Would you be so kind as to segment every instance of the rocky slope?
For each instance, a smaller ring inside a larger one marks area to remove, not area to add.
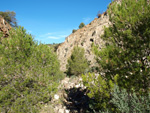
[[[4,19],[0,14],[0,32],[3,32],[3,37],[5,37],[9,36],[9,31],[11,28],[11,27]]]
[[[66,66],[68,58],[71,56],[72,51],[74,47],[75,46],[79,46],[84,48],[85,50],[85,56],[90,63],[90,67],[91,66],[97,65],[96,64],[94,57],[95,57],[93,53],[92,52],[91,48],[91,44],[94,43],[97,45],[99,45],[100,48],[102,48],[104,44],[104,41],[99,37],[103,34],[104,30],[104,26],[106,26],[106,27],[110,24],[109,19],[109,18],[106,12],[103,14],[102,14],[100,18],[96,18],[89,24],[80,29],[79,29],[74,33],[73,33],[66,38],[65,42],[60,45],[57,50],[58,59],[60,60],[61,70],[64,71],[66,70]]]
[[[58,87],[59,90],[58,91],[52,98],[51,102],[47,103],[42,109],[40,112],[41,113],[85,113],[87,110],[90,111],[92,110],[89,107],[89,103],[91,99],[87,96],[87,92],[86,88],[83,84],[82,79],[81,77],[77,77],[73,76],[75,77],[69,77],[71,78],[66,77],[61,81],[59,86]]]

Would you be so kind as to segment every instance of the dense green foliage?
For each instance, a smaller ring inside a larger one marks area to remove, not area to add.
[[[122,112],[120,113],[149,113],[150,111],[150,94],[147,96],[140,96],[135,93],[136,92],[130,93],[129,93],[124,89],[120,90],[122,89],[119,89],[119,87],[115,85],[115,86],[112,93],[112,98],[110,102],[114,104],[119,110],[120,111]]]
[[[90,106],[93,111],[108,113],[114,112],[114,113],[118,112],[125,113],[149,113],[150,111],[150,92],[147,96],[143,96],[136,93],[135,91],[129,92],[128,93],[126,89],[119,88],[116,84],[117,84],[118,75],[115,76],[113,81],[111,80],[107,81],[105,77],[92,73],[90,73],[86,75],[82,75],[84,85],[87,87],[90,92],[89,91],[88,95],[90,98],[94,98],[91,102]]]
[[[79,28],[80,29],[84,27],[86,25],[83,23],[84,22],[80,23]]]
[[[125,88],[129,90],[133,89],[137,91],[143,92],[147,92],[149,88],[150,82],[150,29],[150,6],[147,2],[146,0],[138,0],[140,1],[134,0],[125,0],[120,4],[122,5],[114,4],[110,7],[109,13],[110,19],[113,25],[110,27],[105,29],[105,32],[103,38],[104,40],[108,41],[106,48],[102,50],[99,54],[99,58],[100,57],[103,59],[99,62],[103,69],[106,74],[106,78],[109,79],[113,79],[113,75],[114,76],[119,73],[118,84],[119,86]]]
[[[17,27],[17,21],[15,15],[16,17],[16,13],[13,11],[8,11],[4,12],[0,11],[0,14],[5,20],[6,21],[13,27]]]
[[[87,85],[90,91],[95,93],[91,93],[90,97],[96,98],[96,104],[94,109],[105,110],[106,108],[110,111],[116,110],[121,112],[124,110],[118,106],[120,103],[116,106],[115,102],[111,103],[110,101],[112,97],[112,89],[113,87],[108,90],[110,83],[118,85],[120,89],[126,89],[129,94],[136,94],[138,98],[147,96],[150,92],[150,36],[150,6],[147,0],[122,0],[121,4],[118,4],[114,1],[109,7],[108,13],[110,18],[111,26],[105,29],[104,34],[102,37],[106,43],[106,47],[99,51],[97,47],[93,47],[94,51],[97,56],[97,60],[99,64],[102,75],[98,81],[93,78],[92,77],[90,81],[93,81],[94,87]],[[105,94],[110,94],[106,99]],[[142,101],[138,106],[142,106]],[[89,82],[89,80],[85,79],[87,83]],[[103,88],[103,93],[100,93]],[[122,100],[124,105],[126,103]],[[88,77],[90,75],[87,75],[87,79]],[[130,97],[134,99],[134,97]]]
[[[72,52],[71,56],[68,60],[67,68],[67,72],[70,76],[70,74],[73,75],[71,74],[75,75],[78,75],[84,73],[87,68],[88,70],[88,64],[87,60],[84,55],[85,54],[84,50],[85,49],[77,46],[75,47],[74,48]]]
[[[114,105],[110,104],[110,100],[111,98],[110,91],[111,93],[114,87],[114,84],[112,80],[111,79],[108,83],[103,76],[97,74],[91,73],[89,73],[85,75],[82,75],[84,85],[85,85],[90,92],[88,94],[89,97],[92,98],[94,97],[94,101],[91,104],[92,107],[93,105],[93,109],[98,111],[100,110],[111,109],[112,112],[115,109],[111,107]],[[114,79],[114,81],[117,81],[117,75]]]
[[[61,78],[62,74],[59,70],[59,62],[58,62],[56,54],[51,50],[51,48],[46,45],[40,44],[38,45],[33,39],[31,35],[27,34],[24,28],[20,27],[18,28],[10,30],[10,34],[8,38],[5,38],[1,40],[0,49],[0,99],[0,111],[4,112],[17,113],[21,113],[38,112],[36,108],[40,106],[40,103],[47,103],[51,98],[53,90],[55,92],[58,84],[57,81]]]
[[[150,15],[149,17],[150,11],[150,5],[148,5],[146,0],[138,0],[140,1],[132,0],[133,1],[127,0],[123,0],[125,1],[122,1],[121,5],[117,4],[112,4],[109,11],[110,21],[112,22],[112,26],[109,26],[111,27],[105,29],[105,33],[104,34],[103,39],[107,41],[107,43],[106,48],[105,48],[101,51],[96,51],[96,54],[102,59],[98,61],[102,69],[101,71],[105,72],[106,76],[107,79],[111,80],[117,74],[119,74],[118,83],[119,86],[125,88],[129,90],[133,89],[137,91],[146,92],[148,91],[150,83],[150,30]]]

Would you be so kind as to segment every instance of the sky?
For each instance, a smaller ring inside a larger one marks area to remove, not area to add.
[[[83,21],[86,25],[88,24],[98,16],[96,16],[99,11],[102,13],[102,12],[106,11],[107,7],[111,1],[112,0],[1,0],[0,5],[0,11],[13,11],[17,14],[16,15],[17,22],[19,26],[23,26],[27,31],[27,33],[33,34],[32,35],[36,41],[46,44],[59,43],[65,42],[65,38],[71,34],[73,29],[78,29],[79,24]]]

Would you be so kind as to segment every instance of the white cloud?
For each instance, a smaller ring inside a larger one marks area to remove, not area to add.
[[[46,38],[53,39],[59,39],[67,37],[69,35],[54,35],[56,36],[51,35]]]
[[[46,38],[51,39],[60,39],[60,37],[54,36],[49,36]]]
[[[43,34],[38,37],[46,37],[52,34],[53,33],[45,33],[47,34]]]
[[[39,37],[43,38],[44,39],[57,39],[55,40],[61,39],[66,37],[70,34],[70,30],[65,31],[55,32],[51,32],[44,34],[40,35]]]
[[[67,34],[65,35],[59,35],[59,37],[67,37],[69,35]]]
[[[47,33],[46,36],[49,35],[53,34],[51,33]]]
[[[83,18],[83,22],[86,24],[87,24],[93,19],[89,17],[85,17],[87,18]]]

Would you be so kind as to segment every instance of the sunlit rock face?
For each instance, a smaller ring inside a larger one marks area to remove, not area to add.
[[[96,65],[95,56],[92,51],[91,44],[93,43],[99,46],[100,50],[103,47],[105,42],[99,37],[104,33],[104,26],[108,27],[110,23],[109,20],[109,18],[106,11],[104,14],[102,14],[100,18],[96,18],[89,24],[80,29],[79,28],[76,32],[69,35],[62,44],[60,44],[57,50],[57,54],[60,61],[61,69],[62,71],[66,71],[66,66],[68,58],[71,56],[72,51],[74,47],[74,46],[78,46],[84,48],[85,52],[85,56],[90,63],[90,66],[94,66]]]
[[[10,36],[9,35],[9,31],[11,28],[11,27],[4,19],[0,14],[0,32],[4,33],[3,34],[3,38]]]

